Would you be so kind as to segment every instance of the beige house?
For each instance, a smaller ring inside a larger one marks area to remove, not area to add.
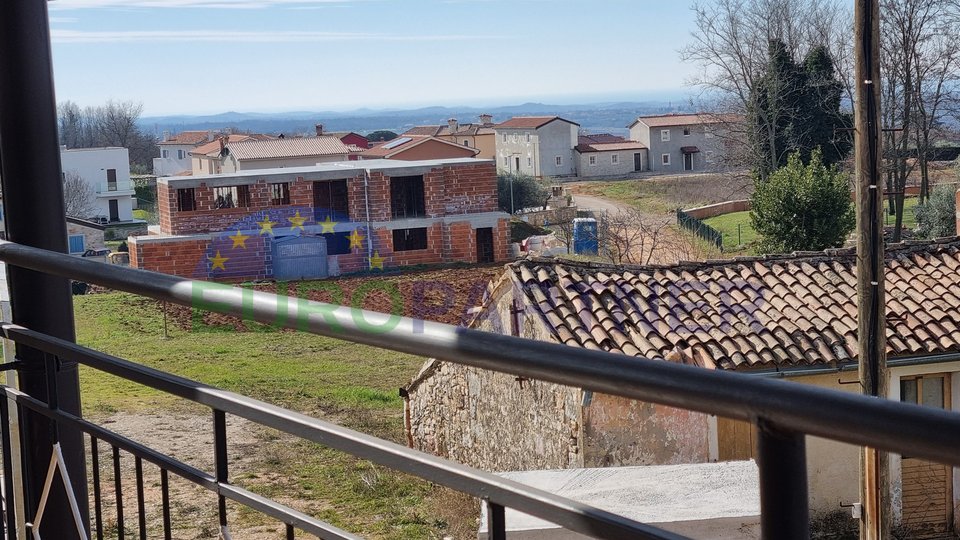
[[[458,144],[444,139],[428,136],[403,135],[395,139],[380,143],[358,154],[361,160],[382,159],[390,159],[411,161],[445,159],[472,158],[476,157],[479,151],[475,148]]]
[[[191,175],[199,175],[218,174],[222,173],[222,158],[226,155],[225,147],[231,144],[247,141],[266,140],[271,140],[275,137],[264,135],[230,134],[225,136],[220,136],[214,140],[198,146],[190,152],[191,164]]]
[[[549,260],[525,260],[513,263],[491,287],[473,326],[482,330],[562,343],[573,346],[743,373],[743,377],[773,377],[845,391],[857,391],[857,337],[854,249],[644,268]],[[691,463],[754,458],[753,426],[708,415],[430,360],[407,388],[409,436],[417,448],[493,471]],[[887,333],[890,399],[960,411],[960,273],[960,237],[930,243],[889,246],[886,259]],[[895,526],[907,536],[948,535],[960,529],[960,473],[948,467],[908,457],[890,456],[890,473]],[[858,448],[809,436],[807,442],[810,506],[814,529],[835,531],[857,525],[846,506],[859,501]]]
[[[224,153],[220,158],[222,174],[259,169],[267,169],[314,166],[320,163],[346,161],[353,152],[339,138],[332,136],[320,136],[304,138],[281,138],[269,140],[247,140],[227,144]]]
[[[461,124],[455,119],[449,119],[447,125],[438,125],[416,126],[404,132],[401,136],[427,136],[434,137],[478,150],[476,157],[483,159],[493,159],[496,154],[496,145],[495,134],[491,115],[479,115],[479,123],[471,124]]]

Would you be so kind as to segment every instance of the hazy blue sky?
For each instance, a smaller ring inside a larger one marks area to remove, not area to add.
[[[238,111],[331,110],[431,105],[494,105],[534,100],[558,103],[603,99],[642,99],[657,91],[681,89],[695,67],[681,64],[676,50],[688,40],[692,19],[687,2],[667,0],[58,0],[49,2],[58,98],[92,106],[108,99],[143,101],[146,115]]]

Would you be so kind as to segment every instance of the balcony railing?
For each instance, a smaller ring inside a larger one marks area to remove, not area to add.
[[[762,528],[763,538],[808,538],[807,483],[804,433],[960,466],[960,414],[809,386],[565,346],[383,314],[286,298],[261,292],[101,264],[7,242],[0,242],[0,260],[13,265],[171,302],[283,326],[350,341],[594,391],[752,422],[757,426]],[[90,436],[94,471],[94,537],[103,538],[98,467],[101,441],[118,470],[121,451],[134,455],[136,462],[139,538],[146,538],[142,471],[144,462],[160,468],[166,538],[171,538],[167,477],[168,471],[218,494],[220,525],[228,526],[225,500],[229,499],[283,522],[290,539],[300,530],[325,538],[355,538],[346,531],[231,484],[226,456],[226,414],[235,415],[468,494],[487,501],[490,538],[505,539],[504,507],[510,507],[592,537],[674,539],[677,535],[487,473],[259,401],[156,370],[8,323],[2,327],[5,338],[47,353],[48,386],[55,385],[56,358],[71,360],[210,408],[215,440],[215,472],[202,471],[59,409],[53,399],[48,405],[7,386],[1,389],[10,400],[0,399],[3,428],[9,427],[10,404],[44,415],[59,425],[78,429]],[[6,493],[16,491],[9,468],[10,429],[2,430]],[[119,538],[123,537],[122,503],[118,501]],[[379,326],[390,331],[370,331]]]
[[[95,191],[98,195],[105,194],[110,194],[116,192],[125,192],[135,190],[132,181],[119,181],[117,182],[100,182],[95,185]]]

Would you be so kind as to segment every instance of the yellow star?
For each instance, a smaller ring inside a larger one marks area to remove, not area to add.
[[[332,220],[331,216],[328,215],[325,221],[320,222],[322,229],[321,234],[334,233],[335,231],[335,226],[338,224]]]
[[[218,269],[225,271],[225,267],[224,263],[230,259],[222,256],[219,250],[216,253],[215,257],[211,258],[208,257],[208,260],[212,262],[211,271]]]
[[[351,250],[355,248],[362,249],[362,243],[365,237],[359,233],[359,229],[355,229],[349,236],[350,243],[349,247]]]
[[[260,235],[268,233],[272,235],[273,233],[272,227],[278,223],[271,221],[268,214],[261,222],[257,222],[260,227]]]
[[[250,236],[242,234],[242,232],[238,229],[235,235],[228,236],[233,242],[232,248],[236,248],[239,247],[244,249],[246,248],[245,241],[250,238]]]
[[[300,216],[299,209],[294,216],[287,219],[291,222],[291,230],[295,230],[299,228],[300,230],[304,230],[304,223],[308,218]]]
[[[371,270],[376,269],[383,271],[384,267],[384,259],[380,256],[378,251],[374,251],[373,255],[369,260]]]

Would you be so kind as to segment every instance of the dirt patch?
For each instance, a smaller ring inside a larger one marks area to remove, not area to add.
[[[259,283],[252,286],[254,290],[298,297],[316,301],[394,314],[453,325],[464,325],[471,319],[470,309],[481,304],[488,284],[503,272],[503,265],[463,266],[399,274],[377,274],[309,282],[275,283]],[[210,312],[196,313],[189,307],[166,303],[166,312],[172,323],[183,329],[190,329],[198,322],[208,325],[232,327],[238,331],[248,331],[251,325],[239,318]],[[162,303],[156,302],[160,309]]]

